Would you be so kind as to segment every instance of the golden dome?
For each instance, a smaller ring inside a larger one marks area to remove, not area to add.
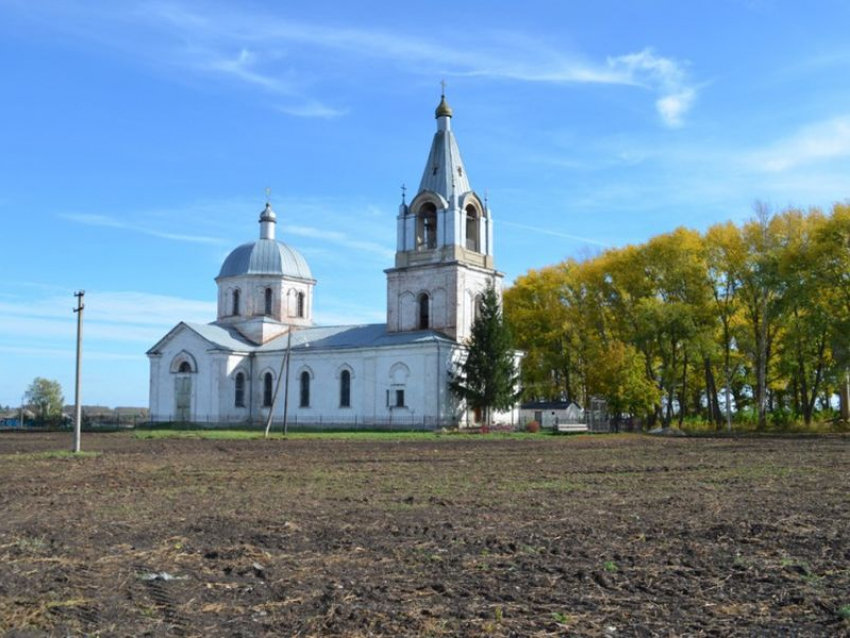
[[[435,114],[435,118],[444,117],[452,117],[453,113],[451,107],[447,103],[444,95],[442,95],[440,103],[436,109]]]

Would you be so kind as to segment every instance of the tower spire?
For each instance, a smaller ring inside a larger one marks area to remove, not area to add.
[[[435,112],[437,128],[432,144],[428,160],[423,173],[418,192],[431,191],[449,200],[455,191],[460,197],[471,189],[469,182],[451,126],[453,111],[446,101],[445,94],[446,84],[444,80],[441,84],[442,89],[440,102]]]

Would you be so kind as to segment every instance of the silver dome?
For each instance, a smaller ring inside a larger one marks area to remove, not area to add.
[[[217,279],[222,278],[246,275],[273,275],[312,280],[313,276],[305,259],[299,252],[285,244],[272,239],[261,239],[255,242],[246,243],[233,250],[224,261]]]

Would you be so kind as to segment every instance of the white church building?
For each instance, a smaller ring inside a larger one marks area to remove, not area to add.
[[[437,130],[416,196],[408,204],[403,197],[397,220],[397,247],[394,266],[387,270],[387,323],[322,327],[313,323],[313,297],[316,282],[305,259],[295,248],[276,239],[276,216],[268,202],[259,219],[259,239],[236,247],[226,258],[216,279],[218,290],[217,320],[208,324],[180,322],[147,352],[150,363],[150,415],[153,422],[187,422],[216,424],[265,423],[272,408],[275,424],[285,417],[290,426],[405,426],[429,428],[472,424],[476,417],[467,413],[448,388],[451,375],[462,358],[481,295],[489,284],[500,292],[502,274],[494,269],[492,216],[487,204],[473,191],[451,127],[452,111],[443,97],[436,111]],[[500,415],[503,421],[511,422],[516,414]]]

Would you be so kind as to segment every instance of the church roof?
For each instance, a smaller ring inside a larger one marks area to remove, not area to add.
[[[441,94],[441,101],[435,111],[435,118],[444,117],[452,117],[453,111],[447,102],[445,98],[445,94]]]
[[[437,193],[448,201],[453,192],[460,196],[471,190],[465,167],[462,160],[457,142],[448,123],[451,116],[451,110],[445,102],[444,96],[436,113],[438,124],[438,129],[433,139],[428,160],[419,187],[419,192],[430,191]]]
[[[442,334],[427,330],[401,333],[388,333],[385,324],[354,325],[315,327],[297,330],[292,333],[291,349],[295,350],[320,349],[337,349],[371,347],[385,347],[437,341],[453,342]],[[262,351],[276,351],[285,349],[287,340],[283,335],[259,348]]]
[[[296,329],[292,333],[291,350],[298,351],[358,348],[370,348],[389,347],[441,341],[450,344],[455,342],[442,334],[431,330],[397,333],[387,333],[386,324],[365,324],[361,325],[327,326]],[[257,345],[249,341],[232,328],[217,324],[204,324],[181,322],[153,347],[147,353],[156,354],[162,343],[184,326],[197,334],[217,349],[235,352],[277,352],[285,350],[287,346],[287,339],[285,334],[262,345]]]
[[[277,275],[309,280],[313,279],[311,271],[304,257],[295,249],[281,242],[271,239],[259,239],[258,241],[246,243],[233,250],[225,260],[221,268],[218,278],[230,277],[244,275]]]

